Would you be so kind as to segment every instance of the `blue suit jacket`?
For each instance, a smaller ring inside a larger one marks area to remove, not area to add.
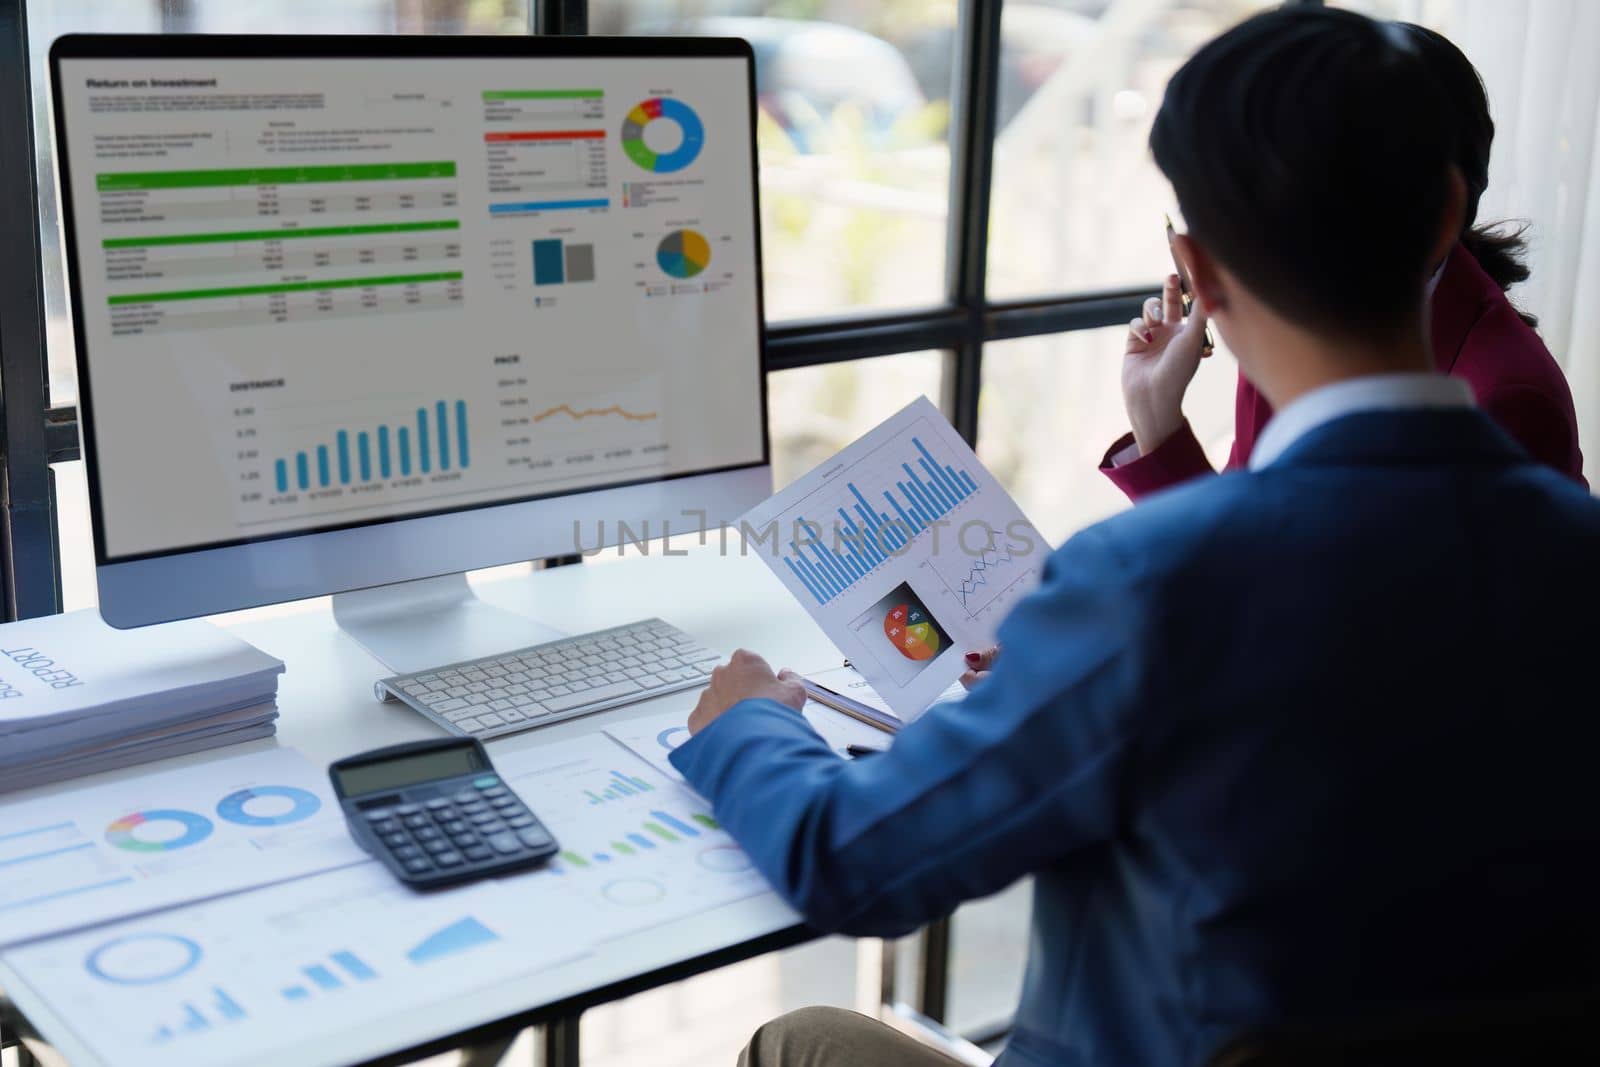
[[[792,710],[768,701],[743,701],[672,756],[776,888],[820,930],[897,936],[1029,874],[1036,876],[1031,951],[1014,1036],[1002,1064],[1193,1065],[1241,1026],[1286,1018],[1359,1014],[1423,1002],[1600,983],[1600,627],[1600,504],[1564,477],[1534,464],[1481,413],[1466,411],[1352,414],[1313,430],[1271,467],[1179,487],[1079,534],[1049,559],[1042,586],[1003,624],[998,669],[962,703],[936,709],[901,733],[887,754],[849,763],[835,757]]]

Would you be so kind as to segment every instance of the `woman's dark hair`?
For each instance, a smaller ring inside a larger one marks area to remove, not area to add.
[[[1149,139],[1156,163],[1171,182],[1192,236],[1250,290],[1280,313],[1339,337],[1388,335],[1414,321],[1445,205],[1456,145],[1456,108],[1423,61],[1412,36],[1398,26],[1334,8],[1294,5],[1253,16],[1204,46],[1171,78]]]
[[[1459,143],[1455,162],[1466,183],[1468,192],[1461,242],[1503,292],[1528,278],[1526,224],[1508,229],[1501,224],[1476,224],[1479,201],[1487,186],[1490,153],[1495,131],[1486,90],[1477,69],[1451,41],[1431,29],[1408,23],[1396,23],[1413,39],[1420,57],[1456,109]],[[1535,317],[1518,311],[1530,327],[1538,324]]]

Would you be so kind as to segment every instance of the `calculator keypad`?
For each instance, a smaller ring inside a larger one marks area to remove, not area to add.
[[[553,841],[528,808],[493,775],[484,775],[447,797],[432,798],[421,804],[408,803],[363,813],[373,834],[392,855],[397,866],[415,881],[457,875],[476,865],[499,867],[514,862],[526,853],[546,850]]]

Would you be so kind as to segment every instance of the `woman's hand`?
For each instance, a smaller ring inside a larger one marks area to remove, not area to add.
[[[1000,651],[1000,647],[996,645],[980,652],[968,652],[965,657],[968,668],[960,677],[961,684],[969,691],[979,682],[988,676]]]
[[[1187,320],[1183,318],[1179,276],[1170,274],[1165,281],[1161,297],[1147,300],[1142,317],[1130,321],[1122,372],[1122,382],[1125,404],[1140,454],[1148,455],[1183,425],[1182,401],[1202,359],[1207,317],[1197,304]]]

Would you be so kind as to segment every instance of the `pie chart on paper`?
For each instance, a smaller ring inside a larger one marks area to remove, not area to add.
[[[885,635],[898,651],[908,659],[919,661],[933,659],[941,648],[940,635],[920,605],[898,604],[884,618]]]
[[[665,273],[674,278],[685,279],[693,278],[703,272],[709,265],[711,257],[711,248],[706,238],[697,231],[684,229],[671,233],[658,244],[656,256],[658,264]]]

